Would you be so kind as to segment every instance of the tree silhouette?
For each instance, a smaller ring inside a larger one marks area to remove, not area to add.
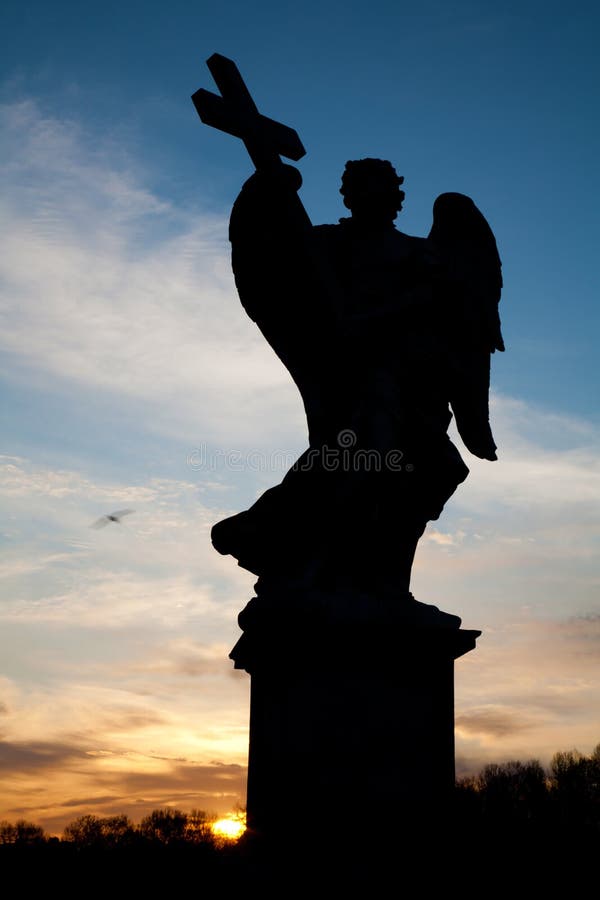
[[[590,756],[586,757],[577,750],[555,753],[550,763],[551,787],[553,803],[558,820],[563,824],[576,823],[582,826],[600,826],[600,744],[598,744]]]
[[[516,821],[525,822],[541,818],[546,808],[547,782],[544,770],[538,760],[531,760],[524,763],[517,761],[509,761],[503,764],[490,764],[485,766],[478,778],[479,788],[483,795],[483,811],[485,816],[495,818],[499,823],[509,819]]]
[[[102,841],[102,832],[101,819],[95,815],[89,814],[78,818],[64,828],[63,835],[63,840],[73,843],[80,847],[89,847],[99,845]]]
[[[185,831],[185,839],[195,844],[215,844],[212,825],[217,818],[216,814],[211,814],[203,810],[193,809],[187,816]]]
[[[63,834],[63,840],[75,844],[80,847],[111,847],[122,846],[131,842],[136,834],[133,823],[124,815],[117,815],[103,818],[89,814],[78,818],[65,827]]]
[[[154,810],[141,821],[139,828],[140,834],[147,839],[165,844],[171,844],[184,841],[186,837],[186,829],[188,818],[186,814],[178,809],[163,808]]]
[[[39,826],[24,820],[18,820],[16,823],[12,824],[7,821],[0,821],[0,844],[31,845],[37,845],[46,841],[48,838],[43,828]]]

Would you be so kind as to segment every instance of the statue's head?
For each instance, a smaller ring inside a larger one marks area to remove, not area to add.
[[[367,158],[347,162],[342,177],[342,184],[340,191],[344,199],[344,205],[351,210],[353,217],[374,223],[393,222],[401,209],[405,194],[400,188],[404,180],[403,176],[398,176],[392,164],[385,160]]]

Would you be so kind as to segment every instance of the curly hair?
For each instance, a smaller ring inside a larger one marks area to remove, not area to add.
[[[389,161],[375,158],[367,158],[347,161],[344,170],[340,192],[345,198],[353,192],[359,184],[375,178],[388,186],[390,190],[397,190],[404,181],[404,177],[397,174],[395,169]]]

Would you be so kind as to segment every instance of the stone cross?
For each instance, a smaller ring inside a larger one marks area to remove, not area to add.
[[[263,168],[280,163],[279,155],[296,161],[303,157],[306,152],[295,130],[260,114],[234,62],[216,52],[207,61],[207,65],[222,96],[200,89],[192,95],[192,100],[203,123],[242,139],[256,168]]]

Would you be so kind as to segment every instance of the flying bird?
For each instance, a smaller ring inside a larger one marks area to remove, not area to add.
[[[95,522],[90,526],[97,529],[107,526],[110,522],[120,523],[122,517],[135,511],[131,509],[123,509],[101,517]]]

